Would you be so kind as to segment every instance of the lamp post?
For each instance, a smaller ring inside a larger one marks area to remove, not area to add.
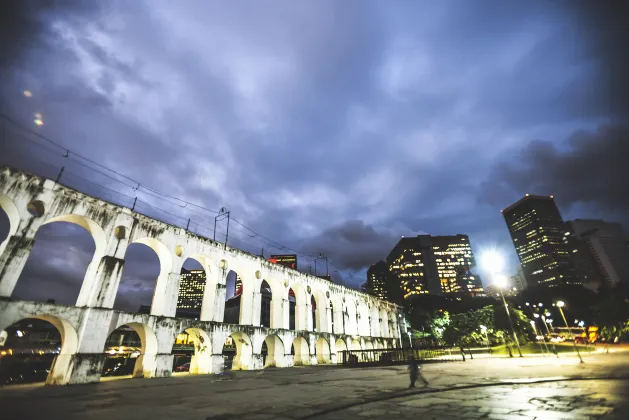
[[[580,363],[584,363],[577,346],[576,347],[576,342],[574,338],[574,335],[570,332],[570,328],[565,317],[564,313],[562,308],[566,305],[563,301],[558,301],[556,305],[558,307],[565,324],[568,329],[569,332],[572,337],[573,344],[579,358],[580,362]]]
[[[504,267],[505,263],[503,255],[496,251],[487,250],[481,255],[482,263],[491,273],[492,278],[498,289],[506,311],[509,322],[518,351],[520,357],[523,357],[521,351],[520,347],[510,314],[502,289],[507,286],[507,278],[503,275],[500,274]]]
[[[543,340],[544,347],[546,348],[547,353],[550,353],[550,350],[549,350],[545,340],[545,337]],[[541,316],[537,313],[532,314],[534,315],[535,321],[533,321],[531,322],[536,323],[536,320]],[[543,335],[543,331],[541,328],[540,331]],[[556,354],[556,350],[554,353]]]
[[[494,277],[494,281],[497,286],[506,311],[509,322],[518,351],[520,357],[523,357],[520,346],[514,326],[511,318],[509,309],[506,301],[503,294],[502,289],[506,283],[506,277],[498,275]]]
[[[543,314],[541,317],[541,318],[545,327],[549,337],[551,336],[551,333],[547,325],[548,321]],[[555,355],[559,358],[559,356],[554,343],[551,342],[553,347],[553,351]],[[552,320],[549,321],[552,322]]]
[[[487,327],[483,325],[480,325],[481,332],[485,335],[488,351],[491,356],[491,349],[488,337],[487,331]]]

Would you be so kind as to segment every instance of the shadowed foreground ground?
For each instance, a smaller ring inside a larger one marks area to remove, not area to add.
[[[425,365],[424,372],[430,383],[429,388],[409,390],[405,367],[352,369],[332,367],[295,368],[233,373],[229,375],[183,376],[159,379],[136,379],[109,381],[98,384],[60,387],[26,386],[0,389],[0,405],[3,419],[31,419],[50,418],[107,420],[132,418],[137,420],[148,419],[281,419],[412,418],[430,419],[487,418],[508,420],[515,419],[548,419],[629,418],[629,352],[604,355],[588,355],[582,366],[574,356],[502,359],[476,359],[472,361]]]

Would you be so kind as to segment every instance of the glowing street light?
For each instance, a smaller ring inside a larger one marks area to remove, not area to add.
[[[576,342],[574,338],[574,335],[570,332],[570,328],[568,324],[563,311],[563,306],[564,308],[565,304],[563,301],[558,301],[556,304],[557,308],[558,307],[565,324],[572,337],[573,344],[580,360],[580,363],[584,363],[577,346],[576,347]]]
[[[480,325],[481,332],[485,335],[486,340],[489,353],[491,356],[491,352],[490,343],[488,337],[487,330],[488,330],[486,326],[482,325]]]

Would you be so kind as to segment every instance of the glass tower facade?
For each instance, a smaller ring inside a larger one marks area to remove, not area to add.
[[[579,284],[564,238],[565,229],[563,220],[555,203],[553,196],[536,196],[527,194],[525,197],[502,211],[525,276],[529,285],[543,285],[549,287],[567,284]]]
[[[178,299],[177,304],[177,309],[200,310],[201,308],[206,280],[205,270],[190,270],[182,269]]]

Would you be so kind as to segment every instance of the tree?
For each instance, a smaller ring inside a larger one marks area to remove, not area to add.
[[[612,340],[616,337],[623,337],[629,335],[629,304],[624,292],[620,287],[601,291],[597,302],[593,307],[593,315],[595,324],[599,327],[599,335],[606,340]]]

